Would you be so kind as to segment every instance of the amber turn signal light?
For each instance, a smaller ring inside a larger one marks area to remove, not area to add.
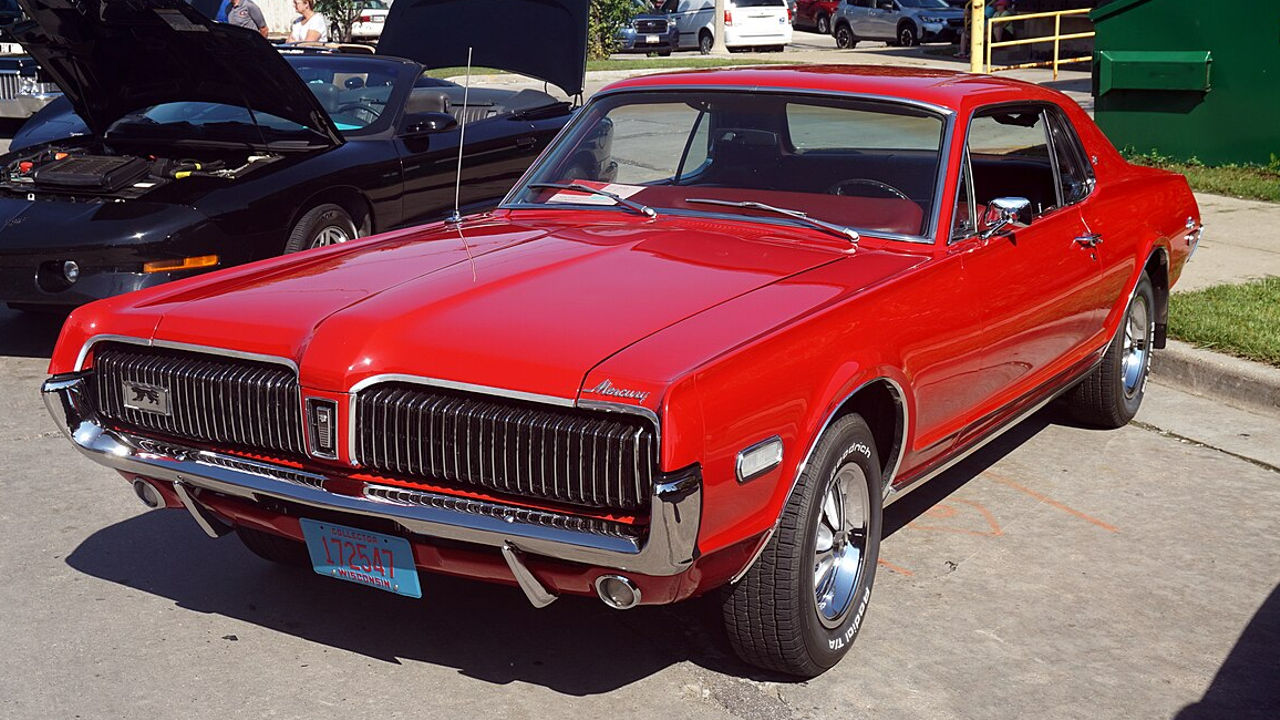
[[[216,254],[178,259],[148,262],[143,265],[143,272],[148,273],[178,271],[211,267],[218,264],[219,258]]]

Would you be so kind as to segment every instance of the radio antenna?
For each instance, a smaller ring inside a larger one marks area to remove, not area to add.
[[[464,88],[463,106],[461,115],[456,172],[455,177],[455,200],[454,209],[447,219],[447,223],[454,225],[458,233],[460,241],[466,252],[474,283],[477,279],[476,265],[461,226],[462,218],[460,211],[460,192],[462,160],[465,143],[465,133],[469,104],[469,90],[473,48],[469,45],[468,50],[466,77]]]
[[[460,190],[462,161],[465,142],[465,129],[467,121],[469,102],[469,90],[473,48],[468,46],[466,77],[464,88],[463,108],[461,114],[460,129],[455,180],[455,202],[453,211],[448,218],[448,222],[455,224],[460,223],[462,218],[460,212]]]

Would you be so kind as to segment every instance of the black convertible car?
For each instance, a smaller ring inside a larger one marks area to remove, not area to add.
[[[444,43],[428,40],[442,28],[468,27],[438,11],[482,11],[491,2],[457,3],[410,0],[391,18],[378,55],[351,55],[302,50],[281,52],[252,31],[213,22],[181,0],[22,0],[31,19],[13,31],[67,95],[68,113],[47,119],[52,128],[83,124],[84,135],[40,143],[0,156],[0,299],[18,310],[70,306],[213,269],[439,219],[453,209],[458,143],[465,137],[460,203],[464,213],[496,204],[571,115],[571,106],[539,90],[470,90],[464,107],[464,87],[424,76],[424,67],[465,64],[467,42],[455,32]],[[552,82],[572,96],[582,93],[586,0],[514,0],[527,25],[544,27],[558,43],[552,54],[526,48],[514,66],[501,64],[512,49],[486,29],[475,50],[475,64],[512,69]],[[382,54],[389,38],[394,56]]]

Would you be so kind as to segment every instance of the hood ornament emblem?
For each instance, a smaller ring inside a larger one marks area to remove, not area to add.
[[[612,383],[610,379],[605,379],[596,386],[592,388],[585,389],[581,392],[586,393],[608,396],[632,399],[642,402],[651,394],[646,391],[634,390],[616,387]]]

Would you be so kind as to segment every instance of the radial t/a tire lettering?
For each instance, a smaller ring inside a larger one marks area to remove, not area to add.
[[[757,562],[739,582],[725,589],[722,604],[723,617],[732,647],[744,661],[760,667],[797,676],[814,677],[835,665],[848,651],[862,624],[874,581],[882,524],[881,470],[873,436],[865,421],[856,414],[837,419],[823,434],[789,498],[777,528]]]

